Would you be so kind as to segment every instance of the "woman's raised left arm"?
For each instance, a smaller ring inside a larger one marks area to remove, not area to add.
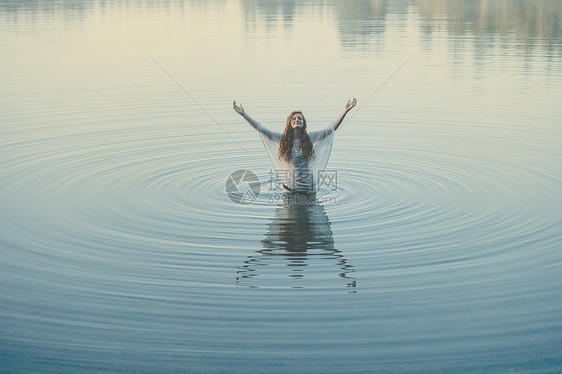
[[[344,111],[342,112],[334,122],[334,132],[340,126],[347,113],[354,107],[356,106],[357,101],[354,97],[353,100],[348,100],[348,102],[346,103]]]
[[[311,138],[312,142],[318,141],[324,139],[333,132],[337,130],[338,127],[342,124],[343,120],[348,112],[354,107],[355,107],[357,102],[355,98],[352,100],[348,100],[345,106],[344,110],[332,124],[323,130],[311,132],[309,134]]]

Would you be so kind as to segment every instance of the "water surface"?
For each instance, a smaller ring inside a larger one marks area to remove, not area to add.
[[[562,80],[561,3],[557,1],[213,1],[5,1],[0,4],[0,322],[0,364],[3,372],[183,372],[212,373],[281,372],[308,373],[419,372],[558,372],[562,366],[561,194],[562,190]],[[242,103],[251,116],[279,132],[291,110],[302,109],[312,130],[321,129],[335,119],[352,96],[359,102],[337,134],[328,167],[338,178],[320,189],[316,200],[306,205],[282,201],[270,178],[270,166],[257,133],[232,110],[232,99]],[[234,204],[225,193],[225,182],[232,171],[251,169],[260,178],[260,196],[250,204]]]

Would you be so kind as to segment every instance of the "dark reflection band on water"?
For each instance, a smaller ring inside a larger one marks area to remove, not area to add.
[[[338,277],[343,280],[344,286],[350,288],[353,294],[357,283],[353,276],[354,270],[353,266],[348,263],[342,252],[335,247],[331,224],[324,207],[315,196],[297,195],[284,195],[283,201],[275,210],[274,216],[267,225],[267,231],[264,238],[261,242],[262,248],[248,256],[237,272],[236,283],[241,286],[257,288],[267,286],[260,278],[275,278],[270,285],[274,287],[278,286],[279,278],[289,278],[295,281],[290,288],[303,288],[303,281],[305,277],[321,277],[320,282],[332,283],[328,280]],[[316,261],[312,264],[312,259],[319,260],[323,263],[329,263],[333,271],[327,274],[315,272],[312,268],[320,263]],[[280,274],[274,273],[272,267],[276,265],[281,267]]]
[[[405,0],[397,1],[387,0],[323,1],[319,0],[293,1],[268,0],[264,1],[242,0],[238,4],[244,19],[244,26],[247,34],[254,34],[257,30],[277,32],[280,24],[286,34],[290,34],[298,19],[297,15],[305,8],[319,8],[326,11],[316,11],[320,17],[333,17],[336,22],[342,48],[347,51],[357,50],[374,51],[381,49],[389,19],[394,16],[404,19],[410,14],[417,14],[420,32],[424,38],[440,37],[441,30],[447,31],[456,50],[466,48],[471,43],[475,59],[485,57],[487,49],[503,46],[515,45],[527,55],[531,55],[538,49],[550,57],[560,57],[562,53],[561,45],[562,35],[562,2],[553,0],[526,1],[522,0],[470,0],[466,1],[448,0]],[[0,2],[0,10],[7,19],[14,18],[21,12],[33,12],[31,16],[51,16],[58,21],[61,16],[75,20],[93,13],[126,8],[148,8],[152,11],[184,11],[195,8],[202,9],[209,7],[225,7],[230,3],[224,0],[203,1],[197,0],[174,1],[170,0],[156,2],[144,0],[107,2],[102,0],[78,1],[65,1],[14,0]]]

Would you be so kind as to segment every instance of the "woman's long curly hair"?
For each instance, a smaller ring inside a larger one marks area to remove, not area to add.
[[[300,146],[302,150],[304,159],[308,162],[309,160],[314,159],[315,155],[312,142],[306,130],[306,120],[301,111],[293,111],[287,118],[285,129],[281,137],[279,151],[278,153],[279,159],[289,163],[291,158],[291,154],[293,143],[293,137],[294,133],[291,124],[292,117],[296,114],[301,114],[303,118],[303,126],[300,137]]]

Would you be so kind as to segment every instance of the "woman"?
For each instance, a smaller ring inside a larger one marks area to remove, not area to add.
[[[284,192],[298,193],[303,192],[315,192],[318,178],[314,174],[324,169],[327,163],[332,143],[332,135],[342,123],[345,116],[356,104],[356,98],[346,103],[344,110],[332,124],[323,130],[308,133],[305,119],[301,111],[294,111],[288,116],[283,134],[271,131],[249,116],[241,105],[237,105],[234,100],[233,105],[234,110],[243,117],[253,127],[259,132],[261,136],[271,161],[277,172],[277,176],[283,183]]]

